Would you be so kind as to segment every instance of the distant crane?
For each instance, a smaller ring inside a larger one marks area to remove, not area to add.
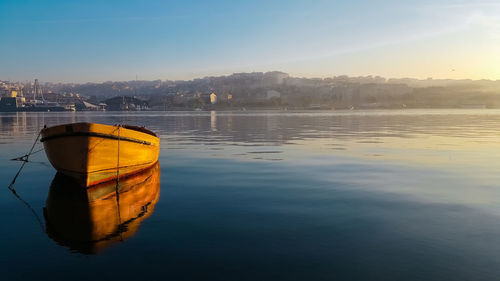
[[[39,84],[38,79],[35,79],[35,80],[32,91],[33,97],[34,102],[36,103],[37,99],[36,99],[39,94],[43,103],[45,101],[42,90]]]

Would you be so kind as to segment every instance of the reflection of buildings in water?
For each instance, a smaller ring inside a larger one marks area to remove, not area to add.
[[[75,123],[79,120],[87,121],[89,116],[75,114],[75,112],[66,112],[62,113],[48,112],[14,112],[10,113],[4,113],[0,114],[0,131],[2,135],[11,136],[27,136],[32,137],[33,131],[37,132],[41,130],[45,125],[49,126],[58,124],[71,123]]]
[[[27,130],[27,121],[26,112],[16,112],[14,113],[9,113],[0,115],[0,131],[2,131],[2,134],[7,135],[17,136],[19,135],[26,134]]]
[[[117,182],[113,181],[93,186],[87,189],[82,188],[70,178],[62,174],[58,173],[52,182],[44,211],[47,234],[58,243],[68,247],[73,251],[88,254],[94,254],[111,245],[124,240],[134,235],[142,221],[152,213],[160,195],[160,167],[158,163],[152,167],[132,176],[119,180],[117,189]]]
[[[212,110],[211,113],[210,117],[211,131],[217,131],[217,120],[216,111]]]
[[[273,134],[277,132],[278,132],[279,127],[280,129],[281,118],[277,117],[273,118],[266,118],[266,130],[267,134]]]

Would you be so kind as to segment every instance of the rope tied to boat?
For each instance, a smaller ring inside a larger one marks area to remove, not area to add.
[[[120,142],[121,138],[120,131],[121,125],[117,125],[117,131],[118,129],[117,137],[118,135],[117,148],[117,165],[116,169],[117,177],[117,184],[118,186],[119,179],[119,175],[120,153]]]
[[[40,130],[31,148],[28,153],[22,156],[16,157],[9,160],[14,161],[18,161],[29,162],[29,157],[44,150],[44,148],[42,148],[34,152],[33,151],[39,139],[41,134],[41,130]]]
[[[119,180],[120,150],[120,139],[121,141],[120,129],[123,125],[119,124],[117,126],[118,131],[117,152],[117,157],[116,178],[116,182],[115,191],[117,206],[117,212],[119,221],[118,228],[117,230],[120,236],[120,240],[123,241],[123,237],[122,235],[123,231],[119,231],[121,230],[119,229],[122,224],[120,208],[119,199]]]
[[[15,191],[13,187],[14,184],[21,172],[24,166],[28,161],[29,163],[29,158],[33,153],[34,155],[33,150],[41,134],[41,132],[40,130],[35,140],[28,153],[22,156],[16,158],[10,159],[13,161],[21,161],[23,162],[21,166],[11,182],[8,187],[14,194],[15,192]],[[41,151],[40,149],[39,151],[35,151],[37,152]]]
[[[42,221],[36,212],[30,204],[22,198],[20,196],[16,191],[14,188],[14,185],[22,170],[27,162],[29,162],[29,157],[34,154],[41,151],[42,150],[39,150],[33,153],[33,150],[41,134],[41,130],[40,130],[32,146],[28,153],[22,156],[16,158],[10,159],[16,161],[21,161],[23,162],[13,179],[9,185],[8,188],[18,200],[20,200],[32,213],[39,224],[43,232],[45,232],[45,228]]]

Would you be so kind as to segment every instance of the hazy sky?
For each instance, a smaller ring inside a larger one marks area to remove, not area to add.
[[[377,75],[388,77],[500,79],[500,1],[419,0],[313,1],[273,0],[231,1],[134,1],[70,0],[50,1],[0,0],[0,79],[30,80],[36,77],[44,81],[78,81],[134,80],[136,73],[142,79],[182,79],[239,72],[281,70],[296,76],[313,77],[326,77],[336,75]]]

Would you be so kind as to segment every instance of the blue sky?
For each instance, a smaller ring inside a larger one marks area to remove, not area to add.
[[[325,77],[344,74],[353,75],[377,75],[391,77],[500,79],[500,1],[461,1],[457,0],[415,1],[259,1],[131,1],[127,0],[115,1],[49,1],[0,0],[0,79],[30,80],[36,77],[44,81],[72,81],[76,82],[118,80],[133,80],[136,74],[142,79],[188,79],[210,75],[229,74],[233,72],[281,70],[296,76],[313,77]]]

